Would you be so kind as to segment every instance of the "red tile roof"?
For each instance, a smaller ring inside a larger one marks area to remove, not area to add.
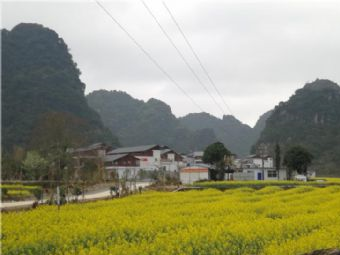
[[[195,173],[208,172],[208,168],[202,168],[192,167],[189,167],[181,169],[181,173]]]

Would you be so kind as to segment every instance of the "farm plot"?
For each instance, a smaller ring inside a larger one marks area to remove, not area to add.
[[[223,192],[215,189],[196,191],[170,193],[160,192],[149,192],[115,200],[81,204],[71,204],[61,207],[59,211],[55,206],[43,206],[31,211],[2,214],[2,254],[152,254],[262,254],[266,255],[289,254],[303,254],[318,249],[340,247],[340,186],[331,186],[323,188],[300,186],[292,189],[284,190],[279,187],[269,186],[259,190],[248,188],[229,189]]]

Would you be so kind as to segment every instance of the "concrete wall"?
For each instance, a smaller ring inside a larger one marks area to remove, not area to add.
[[[236,181],[245,181],[254,180],[254,173],[241,172],[237,172],[233,174],[233,179]]]
[[[209,175],[208,172],[200,172],[186,173],[181,172],[180,175],[180,180],[182,183],[183,184],[191,184],[196,181],[203,180],[207,180],[209,179]]]
[[[119,176],[119,178],[123,178],[132,179],[136,178],[140,170],[140,167],[118,167],[113,166],[111,167],[106,167],[106,170],[108,179],[111,179],[111,173],[117,173]]]

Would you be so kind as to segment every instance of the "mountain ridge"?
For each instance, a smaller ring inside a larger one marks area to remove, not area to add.
[[[302,88],[297,90],[286,102],[282,102],[275,107],[271,115],[267,120],[266,125],[259,138],[256,144],[262,143],[273,144],[277,142],[283,146],[284,150],[293,145],[299,144],[311,151],[315,158],[312,168],[325,175],[339,173],[340,156],[340,86],[332,81],[325,79],[316,79],[314,82],[308,83]]]
[[[54,112],[64,113],[79,119],[83,122],[87,137],[89,138],[88,142],[93,142],[97,140],[104,140],[116,142],[110,131],[104,127],[98,114],[88,106],[86,99],[84,95],[85,85],[79,78],[80,72],[70,53],[66,44],[55,31],[38,24],[32,23],[20,23],[11,30],[1,29],[2,41],[2,142],[3,147],[9,150],[15,145],[27,147],[30,142],[33,130],[38,124],[43,115]]]
[[[191,113],[185,116],[177,118],[171,111],[171,107],[162,101],[154,98],[145,101],[134,98],[125,92],[114,90],[109,91],[101,89],[92,92],[87,95],[87,99],[90,106],[100,114],[106,126],[110,128],[112,132],[117,135],[123,146],[132,146],[144,143],[166,143],[182,152],[186,152],[196,150],[203,150],[208,144],[218,140],[222,142],[235,153],[242,156],[249,154],[251,146],[256,140],[259,131],[255,131],[249,126],[244,124],[232,115],[225,115],[220,119],[208,113],[203,112],[199,113]],[[169,138],[149,136],[147,139],[141,139],[140,136],[146,136],[148,128],[152,128],[159,125],[160,131],[154,130],[152,135],[156,136],[161,133]],[[146,120],[153,125],[151,127],[143,124]],[[150,118],[151,111],[156,118]],[[185,141],[188,142],[189,146],[185,146]],[[200,139],[205,142],[200,143]],[[156,108],[158,112],[154,112]]]
[[[172,147],[181,152],[186,152],[196,150],[202,150],[209,144],[216,141],[216,137],[212,131],[204,128],[192,131],[182,126],[176,117],[171,113],[171,107],[162,101],[154,98],[145,101],[133,98],[125,92],[113,90],[97,90],[90,93],[86,96],[89,105],[100,114],[103,121],[110,130],[117,135],[123,146],[133,146],[143,144],[164,144]]]

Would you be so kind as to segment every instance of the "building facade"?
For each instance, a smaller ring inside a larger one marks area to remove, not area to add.
[[[120,177],[127,175],[131,178],[138,174],[141,170],[145,171],[149,171],[162,170],[174,172],[178,171],[183,165],[182,160],[182,156],[173,150],[166,146],[154,145],[145,145],[143,146],[127,147],[115,149],[108,152],[105,157],[105,168],[110,176],[114,172],[118,173]]]
[[[209,180],[209,169],[208,167],[198,166],[191,166],[183,168],[180,171],[180,180],[182,184],[192,184],[197,181],[204,180]]]

